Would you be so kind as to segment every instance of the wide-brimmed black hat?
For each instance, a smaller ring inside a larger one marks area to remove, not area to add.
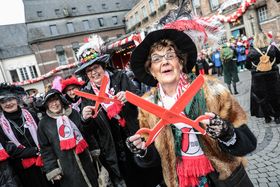
[[[27,94],[24,89],[25,88],[23,88],[19,86],[11,85],[6,84],[8,83],[0,83],[0,99],[5,99],[13,97],[15,98],[19,98],[23,95],[27,95]]]
[[[101,56],[100,56],[93,59],[87,62],[86,62],[79,67],[75,72],[76,75],[80,75],[85,73],[86,68],[94,64],[101,64],[104,68],[105,66],[108,62],[110,58],[110,55],[106,54]]]
[[[182,31],[180,31],[173,29],[164,29],[155,31],[149,33],[141,43],[136,47],[132,53],[131,58],[131,68],[135,75],[138,80],[146,84],[152,86],[156,86],[157,82],[151,74],[146,71],[145,66],[145,62],[147,61],[151,46],[156,42],[161,40],[164,39],[168,39],[174,42],[177,47],[183,54],[187,54],[186,62],[185,67],[186,73],[191,72],[191,71],[194,66],[196,62],[197,56],[197,49],[195,44],[193,40],[186,34]]]
[[[59,96],[59,97],[61,101],[64,106],[68,106],[70,104],[60,91],[59,91],[55,89],[50,89],[45,95],[43,101],[39,104],[42,105],[38,107],[42,108],[46,108],[46,104],[49,99],[56,95]]]

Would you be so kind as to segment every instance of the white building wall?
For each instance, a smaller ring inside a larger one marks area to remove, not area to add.
[[[5,81],[11,83],[12,83],[12,79],[10,73],[11,70],[16,70],[18,74],[20,81],[23,81],[19,69],[22,68],[26,67],[29,79],[33,78],[32,77],[28,67],[33,66],[35,66],[38,76],[40,76],[41,75],[36,59],[34,55],[25,55],[27,56],[23,56],[7,59],[2,60],[1,63],[3,69],[3,75],[2,75],[3,79],[0,75],[0,80],[3,82]],[[39,92],[44,92],[44,86],[42,81],[40,81],[40,82],[23,86],[25,90],[26,89],[36,88]],[[2,74],[2,72],[0,72],[1,74]],[[1,79],[2,79],[4,80],[2,81]]]

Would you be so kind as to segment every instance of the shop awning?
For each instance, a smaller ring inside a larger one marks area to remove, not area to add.
[[[122,39],[120,39],[116,41],[114,41],[110,43],[106,44],[106,46],[104,46],[103,50],[108,51],[106,50],[111,50],[115,48],[118,48],[125,44],[130,43],[128,42],[134,41],[134,42],[136,46],[139,45],[142,40],[143,36],[144,38],[144,33],[134,33],[136,34],[132,34]]]

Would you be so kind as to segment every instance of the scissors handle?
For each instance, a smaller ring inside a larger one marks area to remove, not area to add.
[[[149,135],[148,136],[145,143],[145,147],[148,147],[152,142],[153,144],[153,130],[151,129],[146,128],[142,128],[140,129],[135,133],[140,135],[143,136],[145,134]]]
[[[145,143],[145,147],[147,147],[154,142],[155,139],[163,128],[165,126],[171,124],[167,124],[166,121],[165,121],[161,119],[152,129],[144,128],[139,129],[136,133],[142,136],[145,134],[147,135],[146,141]],[[201,127],[200,126],[199,124],[202,120],[209,119],[209,116],[205,115],[201,115],[194,120],[192,120],[190,119],[185,116],[184,115],[185,120],[183,121],[188,123],[185,123],[191,126],[198,131],[203,135],[207,134],[206,133],[206,130]]]

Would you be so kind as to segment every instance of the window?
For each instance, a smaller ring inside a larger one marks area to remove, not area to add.
[[[154,1],[153,0],[149,0],[150,11],[151,13],[154,12],[155,9],[154,5]]]
[[[258,11],[258,17],[260,22],[262,22],[266,20],[267,20],[268,16],[267,17],[268,13],[267,6],[263,6],[263,7],[258,8],[257,13]]]
[[[148,17],[147,16],[147,11],[145,6],[144,6],[141,8],[143,17],[144,18]]]
[[[136,23],[139,23],[140,21],[138,12],[136,12],[135,15],[135,19]]]
[[[67,64],[66,59],[66,57],[65,52],[59,52],[61,53],[57,53],[58,59],[59,66],[60,65],[66,65]]]
[[[37,71],[35,66],[31,66],[29,67],[30,73],[32,78],[34,78],[38,77]]]
[[[12,79],[13,82],[17,82],[20,81],[18,74],[16,70],[10,70],[10,75]]]
[[[72,7],[72,14],[75,15],[76,15],[77,11],[77,8],[76,7]]]
[[[19,68],[20,73],[22,80],[28,80],[29,78],[26,68],[26,67],[22,68]]]
[[[134,25],[133,20],[133,16],[130,16],[130,19],[128,21],[129,25],[128,23],[129,27],[132,27]]]
[[[103,27],[104,26],[104,22],[103,18],[98,18],[98,20],[100,27]]]
[[[219,7],[219,1],[217,0],[210,0],[210,4],[212,12],[213,10],[217,10]]]
[[[37,16],[39,17],[43,17],[43,15],[42,11],[37,11]]]
[[[64,49],[62,45],[58,45],[56,46],[55,47],[57,56],[59,65],[63,65],[67,64],[66,57]]]
[[[90,28],[89,22],[90,21],[86,20],[81,21],[83,22],[83,25],[85,30],[89,30]]]
[[[58,17],[60,14],[60,9],[55,9],[55,13]]]
[[[117,25],[118,24],[118,20],[117,16],[112,16],[112,20],[114,25]]]
[[[116,8],[120,8],[120,3],[118,2],[116,2]]]
[[[130,16],[130,26],[136,25],[135,24],[135,20],[133,16]]]
[[[87,7],[88,11],[92,11],[93,10],[92,5],[88,5]]]
[[[76,57],[76,53],[77,53],[80,47],[79,42],[73,42],[72,45],[72,49],[74,53],[75,58]]]
[[[105,3],[103,3],[102,6],[103,9],[107,9],[107,7]]]
[[[56,25],[50,25],[49,28],[50,26],[50,31],[51,35],[57,35],[58,33],[58,31]]]
[[[68,32],[70,33],[75,31],[74,26],[72,22],[68,22],[67,25]]]

